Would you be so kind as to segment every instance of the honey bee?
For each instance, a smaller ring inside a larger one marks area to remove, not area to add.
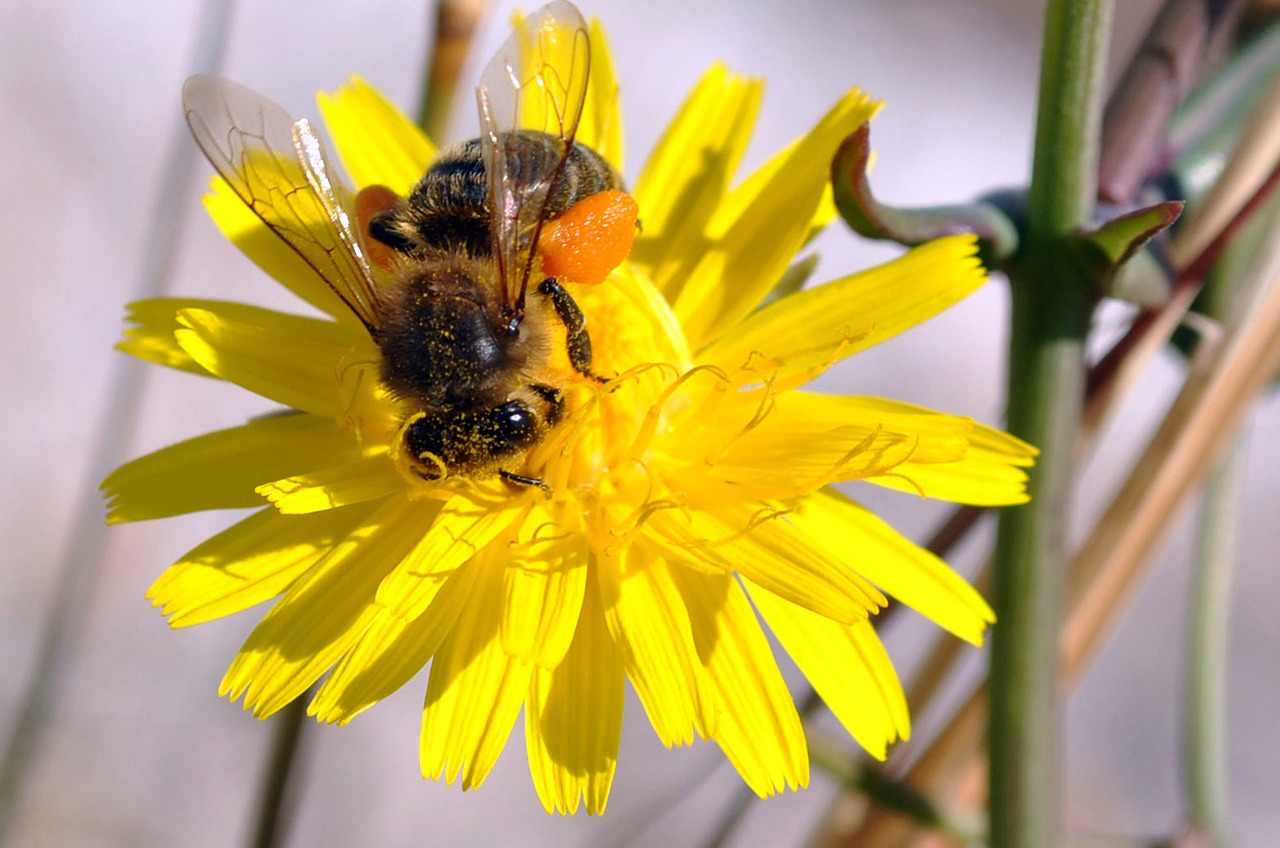
[[[431,482],[450,476],[500,476],[519,484],[541,485],[541,479],[521,472],[527,454],[564,415],[566,389],[576,381],[601,380],[592,370],[592,348],[585,317],[565,283],[600,281],[608,270],[578,274],[571,260],[567,272],[539,252],[544,231],[590,205],[589,219],[606,229],[591,232],[619,262],[629,249],[636,225],[634,202],[625,194],[621,177],[598,153],[573,140],[584,108],[589,68],[589,39],[579,10],[563,0],[544,7],[520,25],[484,71],[476,93],[482,136],[445,150],[406,199],[375,185],[353,198],[332,169],[319,136],[307,119],[294,121],[281,107],[247,88],[209,76],[194,76],[184,85],[184,109],[195,140],[219,174],[276,235],[297,252],[362,323],[379,349],[382,384],[408,409],[392,447],[413,473]],[[555,346],[562,345],[572,372],[556,365]]]

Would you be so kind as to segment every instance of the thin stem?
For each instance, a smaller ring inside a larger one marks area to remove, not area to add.
[[[1144,559],[1191,488],[1204,474],[1250,405],[1280,367],[1280,240],[1271,240],[1254,269],[1249,292],[1238,299],[1250,307],[1228,327],[1222,342],[1193,359],[1189,376],[1167,416],[1121,489],[1116,493],[1094,532],[1075,557],[1073,581],[1078,588],[1073,614],[1063,632],[1064,674],[1069,681],[1084,667],[1143,573]]]
[[[433,43],[428,58],[428,67],[417,110],[418,123],[436,143],[447,137],[448,122],[457,91],[461,73],[475,31],[486,10],[488,0],[437,0]]]
[[[276,848],[285,844],[299,793],[299,780],[295,768],[298,762],[306,716],[306,706],[312,693],[308,692],[297,698],[272,719],[274,731],[266,767],[264,771],[252,838],[249,844],[255,848]]]
[[[5,845],[12,834],[23,784],[55,715],[73,656],[81,641],[87,608],[94,595],[98,572],[107,543],[102,500],[96,488],[101,480],[120,460],[135,429],[146,369],[120,356],[110,373],[106,404],[98,419],[85,482],[69,525],[73,530],[56,568],[57,577],[43,625],[32,678],[27,685],[0,761],[0,845]],[[197,152],[183,124],[175,124],[161,173],[160,188],[142,249],[143,265],[133,296],[137,299],[158,296],[167,289],[195,188],[191,174]],[[213,72],[220,66],[235,4],[211,0],[203,4],[195,55],[191,65],[193,71]]]
[[[708,838],[703,844],[705,848],[723,848],[730,843],[744,820],[747,813],[756,797],[750,790],[743,792],[740,788],[720,815],[716,827]]]
[[[1128,336],[1096,366],[1088,381],[1088,415],[1095,423],[1080,435],[1082,454],[1105,411],[1122,399],[1156,350],[1163,346],[1195,295],[1206,264],[1215,260],[1220,282],[1245,278],[1268,279],[1267,258],[1222,248],[1242,222],[1252,222],[1239,235],[1246,241],[1255,237],[1259,246],[1280,244],[1275,237],[1275,222],[1280,213],[1279,202],[1273,194],[1266,209],[1257,209],[1272,184],[1265,182],[1227,225],[1194,256],[1188,253],[1188,266],[1179,270],[1175,301],[1148,318],[1139,319]],[[1139,571],[1126,563],[1144,556],[1156,538],[1146,534],[1136,545],[1105,524],[1094,531],[1104,543],[1090,546],[1073,562],[1074,586],[1102,585],[1091,604],[1071,599],[1084,589],[1068,594],[1069,614],[1063,638],[1063,685],[1070,690],[1089,653],[1123,605],[1121,601]],[[912,784],[935,792],[957,783],[957,776],[982,766],[976,753],[982,736],[979,716],[986,712],[986,688],[981,686],[922,751],[906,776]],[[1154,489],[1149,480],[1141,484],[1141,493],[1116,502],[1105,514],[1118,516],[1117,527],[1146,526],[1141,516],[1149,513],[1163,529],[1175,502],[1161,494],[1149,509],[1142,505]],[[862,846],[897,845],[905,836],[902,828],[871,811],[855,831],[845,829],[825,843]],[[1197,428],[1203,437],[1192,440],[1184,450],[1172,451],[1183,438],[1176,430],[1154,440],[1163,446],[1161,453],[1139,467],[1162,469],[1172,466],[1171,458],[1202,457],[1208,452],[1207,437],[1219,430],[1213,426]],[[1258,345],[1249,345],[1234,360],[1265,376],[1272,366],[1263,361]],[[1248,312],[1257,317],[1255,284],[1248,292],[1230,294],[1232,303],[1254,305]],[[1280,338],[1274,325],[1263,321],[1261,329],[1248,331],[1255,339]],[[1206,395],[1202,387],[1187,408],[1198,409]],[[1206,417],[1210,422],[1236,413],[1216,411]],[[909,701],[917,711],[924,702],[912,692]],[[1102,554],[1108,557],[1107,564],[1090,564]],[[1214,368],[1222,375],[1231,373],[1235,367]],[[1240,266],[1222,270],[1238,256]],[[940,649],[936,643],[929,656],[931,663]]]
[[[1191,592],[1191,619],[1187,677],[1187,712],[1185,730],[1185,770],[1186,788],[1192,822],[1207,834],[1215,848],[1230,846],[1227,805],[1226,733],[1226,679],[1230,602],[1239,504],[1245,451],[1242,438],[1211,471],[1204,488],[1197,559],[1197,570]]]
[[[1205,254],[1207,246],[1221,235],[1233,219],[1240,220],[1239,210],[1259,194],[1259,188],[1277,168],[1277,141],[1280,137],[1280,75],[1275,75],[1255,105],[1235,147],[1228,165],[1203,202],[1191,209],[1173,245],[1171,258],[1175,267],[1186,268],[1194,257]]]
[[[1226,710],[1229,625],[1239,508],[1247,451],[1245,435],[1240,434],[1209,472],[1202,491],[1195,575],[1191,586],[1186,679],[1186,711],[1184,731],[1184,781],[1191,823],[1214,848],[1231,846],[1228,805],[1228,778],[1226,756],[1227,722]],[[1280,197],[1271,197],[1262,209],[1237,215],[1249,219],[1215,265],[1202,301],[1206,315],[1228,322],[1244,305],[1239,302],[1251,275],[1280,222]],[[1259,205],[1251,200],[1246,209]]]
[[[904,816],[920,826],[934,830],[961,844],[978,844],[982,842],[982,823],[978,817],[963,810],[951,807],[921,793],[909,785],[893,778],[861,757],[854,758],[828,738],[810,731],[807,737],[811,760],[816,768],[837,778],[848,787],[859,792],[882,808]]]
[[[1258,35],[1227,58],[1220,69],[1193,93],[1174,116],[1168,127],[1167,150],[1172,159],[1169,169],[1176,182],[1176,196],[1193,203],[1199,201],[1218,179],[1245,125],[1245,116],[1255,111],[1256,102],[1280,68],[1280,20],[1272,20]]]
[[[1280,366],[1280,241],[1275,238],[1275,222],[1268,213],[1259,213],[1259,253],[1225,278],[1242,284],[1231,296],[1233,312],[1216,344],[1202,344],[1192,359],[1190,375],[1160,427],[1101,520],[1074,559],[1069,601],[1074,611],[1063,632],[1064,676],[1069,681],[1083,668],[1144,571],[1146,555],[1168,526],[1168,517],[1206,472],[1248,407]],[[1221,261],[1226,263],[1236,251],[1228,251]],[[1225,179],[1236,169],[1229,165]]]
[[[1012,306],[1008,394],[1010,431],[1038,446],[1043,454],[1029,481],[1030,503],[1002,513],[994,555],[994,597],[999,623],[993,630],[991,669],[990,754],[991,846],[1050,846],[1057,840],[1059,784],[1058,628],[1066,558],[1064,533],[1085,385],[1084,341],[1092,307],[1091,283],[1071,260],[1065,239],[1090,218],[1096,181],[1102,81],[1112,8],[1109,0],[1052,0],[1047,7],[1032,180],[1028,196],[1028,239],[1011,272]]]
[[[739,784],[735,795],[719,816],[717,825],[712,834],[704,844],[704,848],[721,848],[730,842],[745,819],[746,814],[757,797],[745,784]],[[815,690],[810,689],[797,707],[802,723],[807,727],[824,702]],[[862,751],[847,756],[856,757],[865,756]]]
[[[1232,25],[1244,7],[1242,0],[1167,0],[1107,105],[1100,169],[1099,194],[1101,199],[1119,203],[1130,202],[1148,176],[1166,142],[1169,119],[1192,84],[1206,57],[1208,44],[1224,28]]]

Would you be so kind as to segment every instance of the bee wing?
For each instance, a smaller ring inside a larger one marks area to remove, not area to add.
[[[589,39],[586,23],[577,8],[565,0],[551,3],[516,25],[515,30],[484,71],[477,92],[481,129],[481,147],[487,174],[493,246],[508,305],[517,314],[523,308],[534,252],[545,216],[550,190],[568,158],[583,109],[589,72]],[[512,134],[519,129],[543,131],[555,138],[557,162],[550,172],[532,180],[519,172],[521,165],[517,137]]]
[[[307,119],[294,121],[282,107],[247,87],[205,74],[188,78],[182,91],[186,118],[193,137],[215,169],[241,199],[262,221],[306,262],[371,332],[379,325],[379,296],[373,272],[347,206],[350,194],[329,164],[321,138]]]

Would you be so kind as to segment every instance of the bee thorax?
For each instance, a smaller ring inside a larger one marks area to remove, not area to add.
[[[382,354],[381,368],[383,381],[397,395],[430,410],[493,403],[501,375],[509,370],[516,353],[512,348],[514,340],[496,329],[497,319],[474,278],[462,267],[438,266],[407,270],[393,308],[387,310],[376,339]]]

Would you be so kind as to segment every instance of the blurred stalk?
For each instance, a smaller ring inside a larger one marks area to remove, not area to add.
[[[1191,822],[1214,848],[1228,848],[1232,843],[1229,824],[1227,752],[1227,672],[1231,598],[1236,550],[1236,535],[1247,448],[1245,436],[1237,434],[1235,442],[1209,472],[1202,495],[1196,567],[1190,598],[1191,604],[1186,678],[1187,700],[1184,733],[1184,769],[1185,789]],[[1280,195],[1273,195],[1224,253],[1206,287],[1202,304],[1205,314],[1226,322],[1240,307],[1241,290],[1269,240],[1274,239],[1280,219]]]
[[[1126,203],[1132,200],[1158,160],[1160,152],[1165,145],[1170,117],[1195,80],[1210,43],[1221,33],[1230,29],[1244,9],[1243,0],[1167,0],[1126,70],[1116,91],[1107,104],[1099,172],[1098,199],[1118,203]]]
[[[1187,200],[1193,207],[1217,181],[1230,157],[1250,114],[1256,111],[1257,101],[1280,69],[1280,21],[1274,21],[1238,51],[1227,58],[1222,67],[1202,86],[1192,92],[1170,122],[1167,146],[1171,158],[1169,196]]]
[[[1257,195],[1259,187],[1276,167],[1280,150],[1280,72],[1273,71],[1266,81],[1267,87],[1257,100],[1234,148],[1229,163],[1202,203],[1190,209],[1180,226],[1171,257],[1175,267],[1186,268],[1194,257],[1200,255],[1247,203]]]
[[[1261,253],[1230,250],[1220,260],[1224,279],[1244,285],[1228,294],[1237,311],[1227,339],[1213,338],[1198,352],[1193,374],[1156,437],[1081,552],[1072,560],[1068,613],[1062,641],[1064,688],[1070,690],[1143,572],[1141,567],[1182,496],[1200,479],[1202,460],[1214,452],[1218,437],[1230,431],[1243,409],[1280,365],[1280,193],[1272,195],[1261,212],[1256,207],[1276,181],[1274,173],[1208,246],[1180,273],[1178,302],[1169,304],[1144,331],[1138,344],[1125,345],[1124,360],[1107,375],[1092,381],[1085,420],[1101,418],[1097,407],[1117,404],[1155,350],[1164,344],[1195,291],[1185,284],[1205,257],[1219,255],[1218,243],[1235,231],[1241,219],[1252,219],[1240,236],[1261,248]],[[986,687],[979,687],[923,750],[904,778],[911,785],[932,793],[947,791],[983,766],[978,754],[987,695]],[[901,820],[872,811],[855,831],[846,825],[823,844],[846,844],[866,848],[901,844],[906,830]],[[1241,152],[1258,156],[1259,145],[1241,142]],[[1272,155],[1280,155],[1280,138],[1276,138]],[[1233,166],[1223,178],[1232,180]]]
[[[878,806],[868,807],[868,797],[854,784],[846,781],[845,790],[835,802],[823,825],[811,838],[810,845],[815,848],[878,845],[877,821],[890,819],[904,831],[925,823],[905,818],[900,810],[890,812]],[[928,706],[969,646],[944,631],[934,631],[929,647],[906,689],[907,702],[915,715]],[[944,560],[990,510],[981,507],[959,506],[937,527],[924,547]],[[908,788],[915,786],[931,789],[936,788],[926,781],[919,781],[914,769],[909,774],[909,782],[903,779],[907,757],[916,751],[909,746],[899,745],[891,750],[882,772]],[[990,587],[990,565],[988,561],[972,584],[980,593],[988,595]],[[862,768],[867,761],[865,751],[845,755],[848,761],[842,768],[852,770]],[[878,625],[903,605],[892,602],[876,619]],[[979,713],[976,720],[979,725],[985,714]],[[863,839],[870,832],[870,841]]]
[[[811,759],[818,769],[838,777],[845,786],[862,794],[882,808],[903,816],[960,844],[981,844],[983,840],[981,817],[968,810],[954,808],[922,794],[905,784],[886,775],[883,770],[870,764],[863,758],[854,759],[849,757],[845,746],[834,743],[830,738],[810,731],[807,738]]]
[[[428,67],[417,110],[418,123],[432,140],[438,144],[448,137],[448,125],[462,70],[475,32],[487,9],[487,0],[437,0],[433,43],[429,52]]]
[[[1275,179],[1258,182],[1256,165],[1246,160],[1275,161],[1278,141],[1266,118],[1275,112],[1257,105],[1251,127],[1233,154],[1221,187],[1202,200],[1204,204],[1222,207],[1201,221],[1217,221],[1220,227],[1216,233],[1200,224],[1201,232],[1179,232],[1179,240],[1191,239],[1200,252],[1194,254],[1184,246],[1179,253],[1186,265],[1180,267],[1174,299],[1158,312],[1140,318],[1126,338],[1098,364],[1090,378],[1085,420],[1091,424],[1081,430],[1081,449],[1090,441],[1105,413],[1126,395],[1153,355],[1165,344],[1198,290],[1206,265],[1217,258],[1223,246],[1231,242],[1241,221],[1269,217],[1256,209]],[[987,700],[986,687],[979,687],[953,715],[948,725],[925,746],[904,777],[910,784],[930,793],[944,792],[982,773],[984,764],[978,755]],[[815,842],[822,845],[894,846],[902,844],[909,830],[902,819],[870,809],[865,819],[855,810],[850,797],[829,818],[826,832]],[[1072,601],[1062,649],[1065,657],[1064,685],[1069,688],[1086,660],[1083,648],[1095,644],[1122,607],[1121,597],[1114,596],[1110,605],[1081,603],[1079,598]],[[1246,333],[1251,339],[1230,362],[1221,364],[1214,370],[1228,369],[1216,381],[1228,387],[1240,378],[1230,373],[1254,356],[1265,356],[1260,340],[1265,338],[1269,323],[1265,318]],[[1192,456],[1205,449],[1205,438],[1213,431],[1200,427],[1179,456]],[[1255,278],[1254,291],[1245,300],[1256,298],[1256,278],[1267,276],[1264,268],[1251,265],[1228,275]],[[1157,536],[1153,535],[1135,548],[1126,549],[1123,560],[1144,556]],[[1246,57],[1243,61],[1252,68],[1262,68],[1264,81],[1274,73],[1273,65]],[[1232,137],[1241,137],[1246,115],[1235,108],[1229,111],[1236,124]],[[1101,578],[1112,593],[1131,582],[1106,575]],[[1169,502],[1157,495],[1152,515],[1168,515]],[[1255,361],[1250,384],[1256,386],[1260,375],[1268,369],[1267,363]],[[1237,403],[1216,404],[1215,414],[1236,415]],[[1096,576],[1096,572],[1077,556],[1072,567]],[[1241,206],[1239,183],[1255,195]],[[1184,438],[1175,431],[1161,439],[1165,443]],[[1276,241],[1275,224],[1262,239]],[[1095,597],[1105,601],[1110,592],[1102,590]],[[911,698],[913,710],[921,709],[921,701]],[[1100,525],[1099,533],[1115,533]],[[1249,99],[1255,103],[1260,99],[1255,92]],[[894,757],[908,752],[901,748]],[[1072,580],[1077,585],[1090,581]]]
[[[1074,612],[1063,633],[1065,673],[1069,680],[1082,669],[1144,571],[1144,558],[1167,524],[1167,517],[1203,476],[1248,406],[1280,365],[1280,244],[1272,216],[1257,212],[1280,180],[1280,76],[1276,76],[1257,104],[1221,178],[1176,236],[1172,253],[1181,274],[1190,275],[1218,251],[1247,218],[1257,218],[1259,251],[1254,261],[1237,265],[1228,278],[1242,286],[1230,295],[1234,312],[1225,325],[1225,337],[1214,344],[1201,343],[1192,359],[1190,375],[1161,427],[1073,563],[1069,602]]]
[[[1185,727],[1185,777],[1189,814],[1194,825],[1207,835],[1214,848],[1227,848],[1230,844],[1228,821],[1228,777],[1226,765],[1226,695],[1230,599],[1234,562],[1238,508],[1242,485],[1245,450],[1244,439],[1237,436],[1237,442],[1212,469],[1204,487],[1195,578],[1191,591],[1190,641],[1187,674],[1187,711]]]
[[[1063,633],[1064,673],[1069,681],[1080,673],[1143,574],[1147,555],[1192,487],[1201,480],[1250,405],[1280,367],[1280,240],[1272,237],[1250,275],[1250,284],[1238,300],[1245,305],[1217,344],[1202,344],[1192,361],[1191,372],[1165,420],[1073,563],[1072,617]]]
[[[254,848],[278,848],[286,843],[300,791],[300,778],[297,768],[301,746],[307,705],[313,694],[313,690],[309,690],[269,720],[274,730],[259,794],[252,839],[247,843]]]
[[[1233,252],[1229,251],[1241,227],[1262,224],[1265,233],[1257,238],[1265,238],[1274,231],[1276,219],[1274,191],[1280,184],[1280,160],[1261,183],[1252,187],[1254,195],[1234,211],[1234,215],[1186,266],[1177,270],[1170,299],[1161,309],[1142,313],[1134,321],[1124,336],[1090,369],[1081,443],[1082,456],[1108,416],[1128,393],[1157,353],[1167,344],[1180,325],[1193,323],[1200,313],[1187,314],[1200,293],[1208,270],[1214,267],[1220,256],[1227,261]],[[1248,269],[1241,266],[1215,284],[1220,290],[1227,279],[1237,282],[1247,277]],[[1272,136],[1273,155],[1280,157],[1280,133]],[[1222,182],[1232,182],[1237,174],[1233,167]],[[1222,199],[1216,187],[1209,198]],[[1265,155],[1266,151],[1255,150],[1248,153]]]
[[[1040,448],[1042,454],[1029,479],[1030,503],[1001,513],[994,555],[994,601],[999,623],[993,630],[990,681],[990,844],[996,848],[1051,845],[1057,841],[1060,768],[1057,639],[1066,556],[1064,535],[1085,386],[1084,342],[1093,305],[1091,284],[1073,260],[1066,239],[1090,221],[1096,185],[1102,89],[1112,7],[1110,0],[1051,0],[1046,12],[1032,178],[1028,196],[1027,243],[1010,270],[1012,297],[1008,392],[1008,430]]]
[[[92,430],[94,441],[88,455],[87,475],[68,525],[72,530],[56,569],[57,574],[42,631],[31,680],[27,684],[0,761],[0,847],[12,836],[22,789],[59,704],[73,656],[79,646],[106,547],[107,531],[98,484],[122,459],[136,428],[147,368],[129,357],[114,358],[106,404]],[[176,90],[174,94],[174,124],[158,184],[160,188],[140,252],[143,266],[130,300],[157,297],[167,289],[197,187],[190,176],[197,152],[181,119]],[[221,66],[235,4],[219,0],[205,0],[196,32],[196,50],[190,65],[192,72],[214,73]]]

